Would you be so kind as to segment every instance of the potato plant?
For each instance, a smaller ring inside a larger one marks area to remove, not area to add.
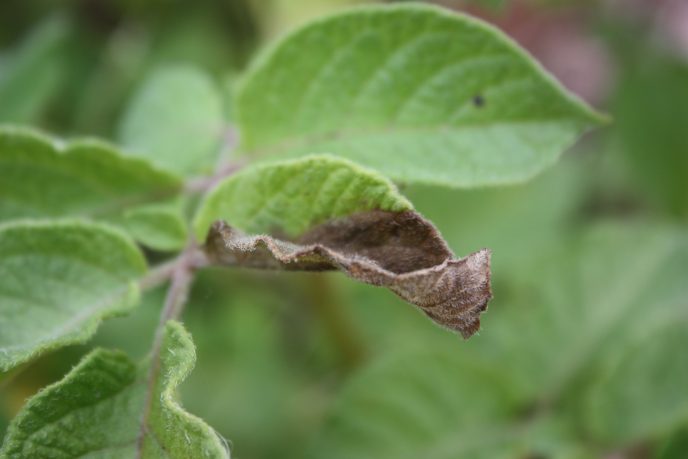
[[[165,285],[165,299],[147,357],[139,362],[117,349],[95,348],[62,378],[30,398],[9,426],[0,452],[1,458],[230,458],[230,444],[205,421],[182,408],[176,389],[191,371],[196,359],[193,339],[182,323],[192,283],[199,272],[213,268],[282,271],[339,271],[352,281],[387,289],[449,332],[446,352],[412,351],[367,372],[343,392],[331,418],[308,454],[315,458],[393,458],[524,457],[556,451],[556,457],[586,457],[656,435],[686,419],[686,404],[671,403],[688,379],[684,358],[666,350],[686,347],[685,304],[678,301],[685,281],[687,245],[679,231],[601,226],[543,261],[520,273],[523,298],[534,298],[530,308],[501,308],[491,313],[482,337],[487,344],[471,359],[459,349],[481,328],[481,317],[492,297],[490,249],[477,244],[466,256],[456,256],[435,225],[419,213],[398,186],[419,184],[456,190],[525,183],[550,166],[585,132],[608,120],[567,91],[523,50],[497,29],[471,17],[429,6],[406,4],[355,8],[308,23],[259,51],[233,89],[231,117],[225,112],[217,84],[194,67],[175,66],[157,70],[138,91],[118,127],[116,144],[93,138],[60,139],[26,126],[6,125],[0,129],[0,369],[9,378],[38,357],[62,347],[88,342],[104,320],[136,311],[145,292]],[[645,367],[668,374],[658,397],[644,398],[622,388],[633,379],[643,391]],[[601,367],[604,374],[597,384],[573,384]],[[620,255],[639,251],[642,261],[631,265]],[[405,368],[421,368],[397,384]],[[412,430],[395,421],[397,416],[411,419]],[[552,406],[565,406],[565,416],[554,416]],[[650,314],[640,308],[650,302],[658,307]],[[595,267],[596,272],[579,272],[582,265]],[[415,384],[426,389],[408,393]],[[531,340],[509,339],[530,334]]]

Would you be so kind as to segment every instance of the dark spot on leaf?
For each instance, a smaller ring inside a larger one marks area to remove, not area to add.
[[[483,96],[478,94],[473,97],[472,101],[474,105],[475,106],[479,108],[483,107],[485,104],[485,100]]]
[[[460,259],[455,258],[435,227],[416,212],[369,211],[330,221],[315,227],[297,239],[289,241],[269,236],[247,236],[222,221],[215,222],[209,232],[205,247],[209,259],[217,264],[265,269],[316,271],[339,269],[354,279],[370,284],[387,287],[407,301],[417,306],[437,323],[469,337],[479,329],[481,312],[485,310],[491,297],[490,282],[490,251],[482,250]]]

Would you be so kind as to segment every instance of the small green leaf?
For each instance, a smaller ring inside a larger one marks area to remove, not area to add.
[[[223,98],[219,90],[209,77],[196,68],[180,66],[159,69],[148,78],[135,96],[122,121],[119,132],[120,141],[129,149],[131,155],[146,159],[162,168],[185,175],[210,172],[216,164],[224,127],[223,116]]]
[[[200,419],[184,411],[176,399],[175,390],[191,370],[195,362],[195,350],[190,336],[178,322],[168,322],[161,349],[160,366],[152,380],[148,378],[150,371],[149,363],[137,366],[124,354],[118,351],[99,349],[86,356],[68,375],[29,400],[10,426],[0,454],[8,459],[27,459],[88,457],[93,458],[228,458],[229,454],[214,431]]]
[[[0,225],[0,347],[0,371],[5,371],[45,351],[65,345],[84,342],[92,336],[103,318],[126,312],[136,304],[139,293],[137,279],[145,272],[145,262],[140,252],[132,242],[118,232],[102,225],[72,222],[20,222]]]
[[[122,224],[132,236],[143,244],[156,250],[167,251],[180,250],[185,246],[188,237],[186,224],[179,203],[173,203],[155,204],[136,207],[124,212]]]
[[[471,18],[434,7],[415,5],[363,7],[317,21],[294,32],[261,56],[246,76],[237,94],[237,120],[242,132],[242,149],[249,154],[269,157],[325,152],[342,156],[378,170],[398,181],[469,187],[524,181],[551,164],[584,131],[605,119],[563,89],[522,50],[498,30]]]
[[[0,222],[26,218],[36,219],[64,217],[81,217],[108,220],[120,220],[124,212],[135,206],[163,200],[178,193],[181,188],[181,181],[176,177],[156,169],[142,160],[122,157],[114,148],[105,143],[92,140],[84,140],[64,144],[29,129],[3,126],[0,130],[0,168],[2,175],[0,182]]]
[[[211,224],[217,220],[224,220],[246,232],[272,232],[285,233],[290,236],[298,236],[315,225],[340,217],[363,211],[377,209],[397,212],[412,209],[412,205],[399,193],[394,185],[383,177],[345,160],[327,156],[312,156],[304,158],[248,168],[225,180],[210,193],[200,207],[194,223],[195,232],[199,240],[205,239]]]

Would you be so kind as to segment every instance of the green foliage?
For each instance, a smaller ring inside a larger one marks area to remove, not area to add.
[[[347,157],[402,181],[469,187],[524,181],[551,164],[585,129],[600,123],[604,119],[568,94],[513,43],[496,30],[468,17],[450,14],[440,9],[416,5],[359,9],[318,21],[296,31],[261,56],[245,77],[237,95],[237,123],[241,129],[243,150],[254,156],[299,155],[322,151]]]
[[[170,251],[182,249],[187,241],[187,224],[184,218],[181,202],[166,202],[168,203],[146,205],[130,208],[123,213],[121,224],[134,238],[149,247],[164,251]]]
[[[0,226],[0,321],[3,330],[0,336],[0,370],[5,371],[36,356],[44,351],[69,344],[84,342],[94,334],[102,318],[125,312],[134,306],[138,299],[137,279],[145,270],[145,260],[132,242],[119,233],[101,225],[71,222],[51,223],[11,223]]]
[[[79,217],[113,221],[124,219],[124,228],[132,227],[134,236],[142,236],[141,240],[155,247],[170,248],[179,247],[174,241],[159,241],[138,231],[143,212],[151,219],[151,212],[133,209],[132,207],[162,200],[179,192],[182,183],[176,177],[161,171],[138,159],[122,157],[113,147],[102,142],[87,140],[70,142],[66,144],[25,128],[4,127],[0,129],[0,166],[2,173],[0,184],[0,222],[26,218],[45,219],[60,217]],[[172,231],[168,226],[163,231]],[[176,222],[176,232],[180,231]]]
[[[69,25],[61,18],[50,18],[39,25],[27,39],[9,56],[5,56],[0,65],[0,122],[15,122],[20,123],[33,122],[41,115],[49,101],[54,95],[66,73],[65,50],[69,40]]]
[[[623,148],[619,163],[631,182],[642,190],[647,199],[658,207],[678,217],[688,218],[688,138],[685,134],[685,121],[688,117],[688,63],[668,58],[659,58],[642,54],[636,58],[638,62],[629,65],[615,96],[614,106],[617,119],[616,140]],[[664,87],[663,91],[656,90]]]
[[[617,45],[638,47],[622,54],[611,104],[618,126],[585,143],[559,166],[531,183],[508,187],[486,186],[524,181],[547,167],[582,133],[605,119],[564,89],[504,34],[480,21],[431,6],[395,4],[358,8],[316,21],[294,31],[261,54],[242,76],[237,74],[252,44],[313,16],[357,0],[198,2],[176,10],[158,2],[2,3],[0,15],[0,121],[34,123],[69,138],[81,132],[117,140],[122,147],[96,140],[60,141],[19,126],[0,127],[0,404],[1,458],[93,457],[98,458],[229,457],[227,446],[211,427],[182,409],[176,395],[179,388],[189,412],[198,413],[231,441],[236,458],[511,458],[686,457],[688,365],[682,351],[688,344],[685,147],[685,62],[667,46],[659,57],[654,40],[636,28]],[[471,296],[471,281],[479,281],[485,299],[495,292],[479,334],[464,343],[388,292],[334,274],[264,273],[239,267],[297,270],[335,268],[373,285],[385,285],[435,318]],[[550,24],[543,1],[498,21],[522,39],[515,22]],[[495,258],[461,277],[448,277],[446,267],[465,266],[451,254],[484,253],[490,248]],[[546,40],[572,66],[584,41]],[[183,318],[199,344],[199,368],[189,376],[196,357],[190,336],[176,320],[187,302]],[[560,38],[596,28],[572,18]],[[215,240],[203,245],[210,225],[220,218],[229,225],[213,225]],[[481,0],[461,4],[496,5],[505,2]],[[596,1],[576,6],[594,12]],[[210,268],[218,260],[235,269]]]
[[[209,172],[218,161],[217,152],[223,130],[224,130],[222,96],[209,77],[193,67],[166,67],[154,72],[138,91],[130,105],[120,127],[119,139],[132,155],[143,158],[160,167],[184,175],[190,175]]]
[[[604,449],[654,437],[682,424],[688,416],[688,406],[683,395],[688,380],[688,365],[678,349],[684,348],[688,339],[688,321],[685,298],[685,279],[688,275],[688,241],[684,234],[669,228],[608,226],[601,226],[567,245],[562,254],[539,256],[523,267],[525,275],[512,281],[516,293],[509,305],[497,303],[490,318],[489,338],[460,349],[446,350],[450,343],[445,339],[422,340],[422,351],[403,348],[391,358],[353,379],[343,391],[314,447],[312,457],[406,458],[417,457],[447,458],[462,457],[517,457],[528,454],[549,456],[563,451],[562,440],[587,447],[591,457],[599,457]]]
[[[376,209],[394,211],[411,210],[412,206],[397,190],[393,184],[380,175],[362,168],[348,161],[328,156],[310,156],[306,158],[250,167],[225,180],[210,193],[199,209],[194,225],[197,237],[201,240],[205,238],[211,223],[216,220],[224,220],[245,231],[254,233],[271,232],[285,233],[290,236],[298,236],[316,224],[362,211]]]
[[[213,430],[199,419],[185,412],[176,400],[174,391],[192,369],[195,361],[195,350],[190,336],[178,322],[168,322],[162,343],[160,365],[151,382],[149,364],[135,365],[123,352],[98,349],[87,356],[62,380],[32,398],[10,426],[1,454],[9,459],[69,458],[87,455],[92,458],[135,457],[204,458],[228,458],[229,454]]]

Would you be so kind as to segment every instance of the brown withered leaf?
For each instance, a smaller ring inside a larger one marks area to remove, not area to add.
[[[490,251],[484,249],[457,260],[434,226],[414,211],[392,212],[375,210],[360,213],[318,225],[295,241],[288,241],[265,235],[248,236],[222,221],[215,222],[208,233],[205,249],[210,260],[215,264],[255,268],[315,271],[338,269],[355,279],[369,284],[387,287],[405,300],[417,306],[438,324],[459,332],[467,339],[479,329],[481,312],[485,310],[492,295],[490,288]]]

